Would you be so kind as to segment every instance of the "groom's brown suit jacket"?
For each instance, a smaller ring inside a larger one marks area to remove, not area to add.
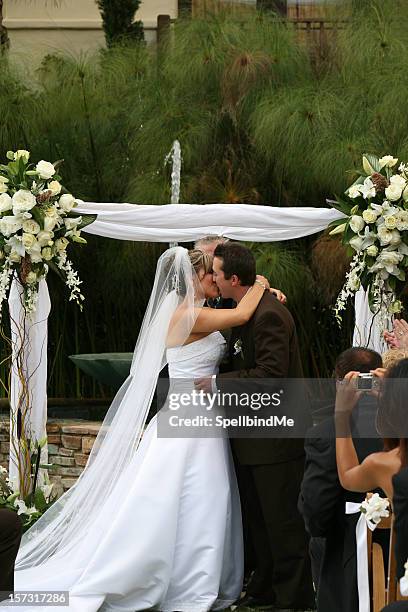
[[[221,390],[234,388],[234,384],[242,390],[244,379],[270,378],[302,378],[303,374],[295,325],[294,321],[288,309],[270,292],[265,292],[254,314],[248,323],[242,326],[233,328],[229,345],[229,362],[223,368],[224,372],[217,377],[217,387]],[[271,464],[289,461],[304,456],[303,439],[249,438],[233,438],[231,442],[234,453],[238,462],[244,465],[254,465]],[[234,356],[237,339],[241,341],[242,351]],[[237,380],[232,379],[241,379],[241,383]]]

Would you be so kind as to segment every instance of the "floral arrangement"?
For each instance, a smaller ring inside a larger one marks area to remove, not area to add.
[[[64,190],[58,170],[63,160],[53,163],[42,160],[35,165],[29,163],[30,154],[27,150],[7,151],[8,164],[0,164],[0,312],[13,276],[17,274],[24,289],[24,307],[27,314],[33,313],[36,307],[39,281],[47,275],[49,268],[53,267],[62,274],[70,291],[70,300],[74,300],[82,308],[83,295],[80,290],[81,281],[67,256],[67,248],[70,242],[86,244],[86,240],[81,235],[81,229],[95,220],[95,216],[79,216],[73,212],[78,203],[74,196]]]
[[[389,155],[379,158],[373,155],[365,155],[359,177],[346,191],[343,197],[328,203],[348,217],[339,219],[331,224],[331,235],[342,234],[342,243],[348,247],[348,253],[352,259],[345,283],[337,299],[335,307],[336,318],[341,322],[341,312],[345,309],[348,298],[356,293],[361,286],[368,292],[368,298],[371,311],[380,316],[380,325],[384,326],[392,314],[400,312],[402,308],[401,301],[397,297],[404,287],[408,262],[408,164],[402,163],[398,164],[398,159]]]
[[[30,494],[25,497],[21,495],[16,481],[8,477],[6,468],[0,466],[0,508],[7,508],[17,513],[21,518],[24,532],[52,505],[56,498],[52,494],[53,484],[49,483],[48,476],[45,483],[40,486],[35,486]],[[37,468],[35,459],[32,465],[34,471],[33,476],[38,473],[38,466]]]
[[[366,498],[362,503],[360,509],[364,516],[367,522],[377,525],[380,523],[381,519],[389,517],[390,513],[390,503],[388,498],[383,498],[377,493],[367,493]]]

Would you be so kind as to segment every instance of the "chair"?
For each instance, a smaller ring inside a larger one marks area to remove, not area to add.
[[[384,606],[397,601],[408,601],[408,597],[403,597],[400,592],[398,581],[396,574],[396,561],[394,548],[395,536],[393,522],[393,514],[381,520],[375,529],[388,529],[390,533],[389,555],[386,573],[383,550],[380,544],[373,541],[373,533],[367,527],[368,567],[370,582],[372,608],[372,612],[380,612]]]
[[[368,565],[370,581],[372,607],[372,612],[380,612],[387,602],[386,575],[383,550],[380,544],[373,541],[373,533],[367,526]],[[382,518],[376,529],[389,529],[391,534],[392,524],[392,517]]]
[[[388,582],[387,603],[391,603],[397,601],[408,601],[408,597],[401,595],[399,586],[399,582],[396,573],[395,543],[395,532],[392,524],[390,536],[390,557],[389,561]]]

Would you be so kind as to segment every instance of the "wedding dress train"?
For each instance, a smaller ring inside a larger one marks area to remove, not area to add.
[[[86,536],[70,555],[58,552],[39,565],[16,571],[15,590],[38,591],[69,590],[70,602],[68,608],[54,607],[72,612],[120,611],[131,612],[153,608],[165,611],[198,612],[229,607],[240,595],[243,573],[243,551],[240,504],[228,438],[157,438],[157,417],[153,417],[132,460],[118,478],[113,490],[104,501]],[[166,349],[170,378],[191,379],[216,373],[226,342],[218,331],[178,349]],[[54,610],[47,605],[44,610]]]

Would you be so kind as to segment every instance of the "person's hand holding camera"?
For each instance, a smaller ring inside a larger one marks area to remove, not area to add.
[[[336,388],[337,389],[336,396],[335,410],[336,414],[350,414],[354,408],[362,394],[362,390],[359,390],[358,383],[360,373],[356,371],[349,371],[342,380],[337,381]]]

